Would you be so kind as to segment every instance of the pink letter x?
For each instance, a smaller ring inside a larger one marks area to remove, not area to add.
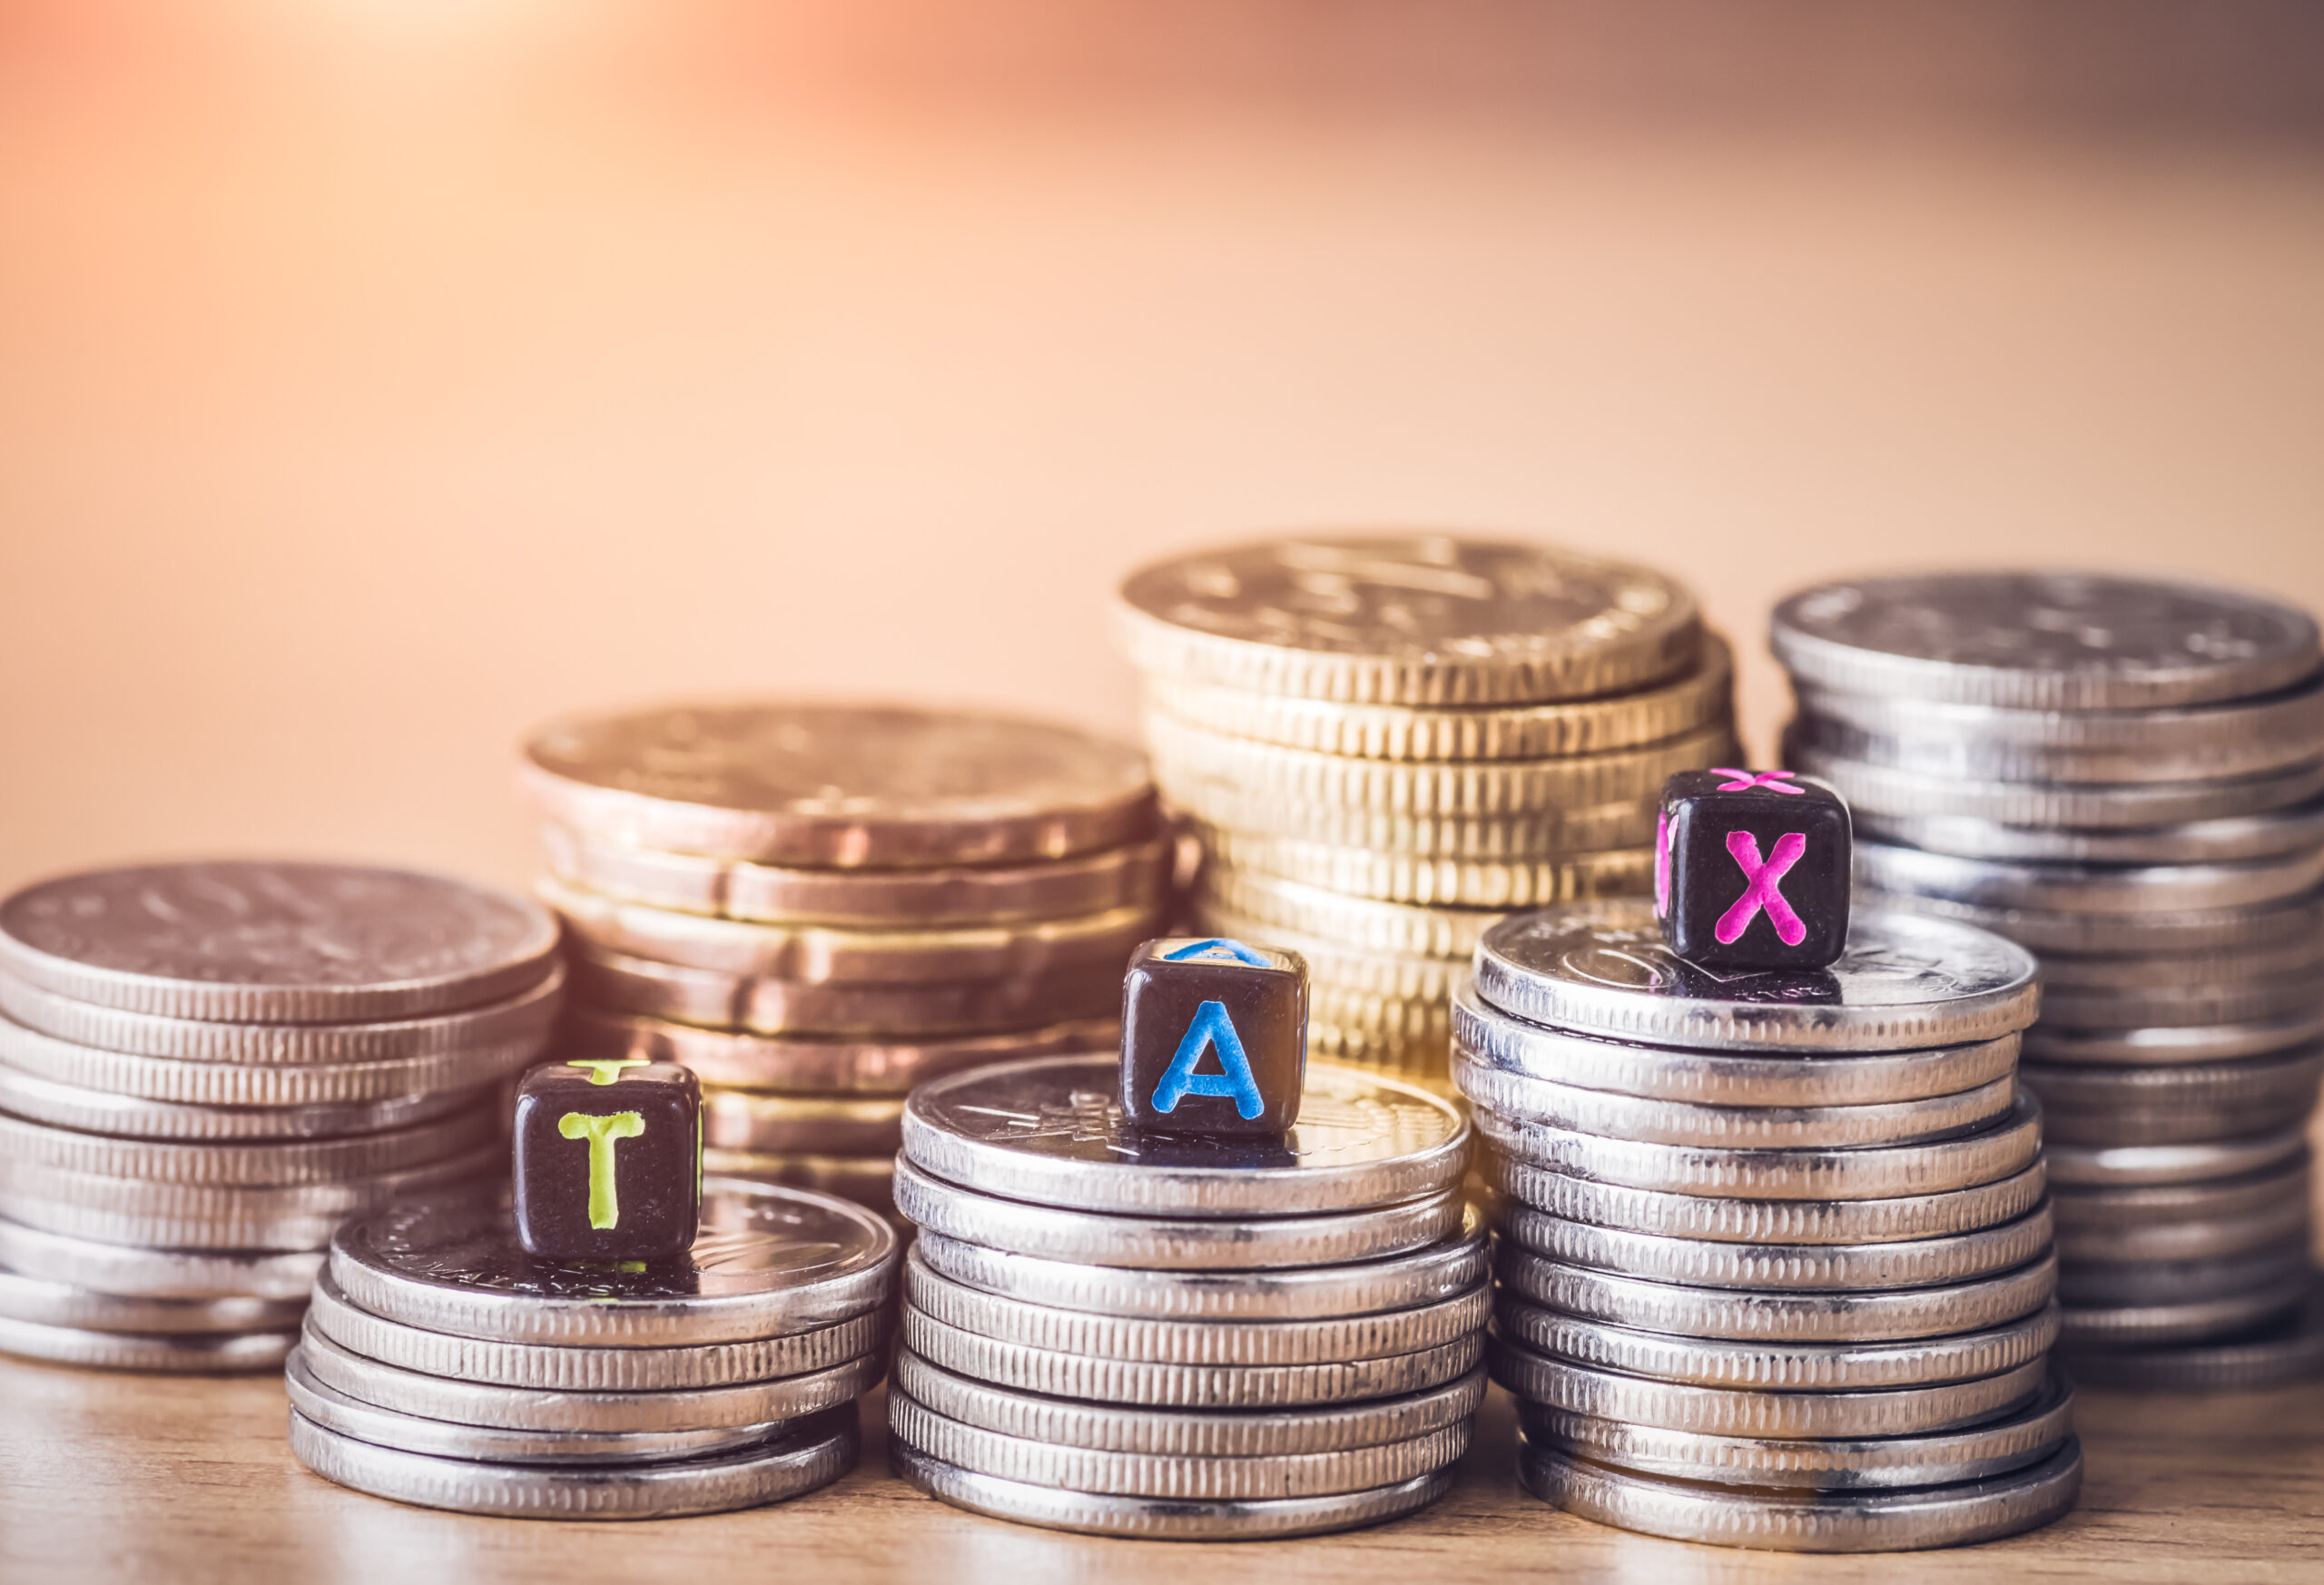
[[[1748,886],[1741,898],[1715,922],[1714,936],[1721,944],[1732,944],[1744,931],[1752,919],[1764,908],[1779,938],[1788,946],[1798,946],[1807,933],[1805,925],[1777,890],[1781,878],[1804,854],[1807,840],[1804,832],[1785,833],[1777,839],[1769,859],[1763,864],[1755,836],[1746,832],[1730,832],[1726,839],[1727,849],[1745,872]]]
[[[1719,785],[1716,790],[1721,792],[1749,790],[1763,786],[1781,793],[1804,796],[1807,789],[1783,784],[1784,781],[1795,777],[1797,773],[1787,771],[1758,772],[1726,767],[1712,767],[1712,773],[1728,776],[1735,779]]]

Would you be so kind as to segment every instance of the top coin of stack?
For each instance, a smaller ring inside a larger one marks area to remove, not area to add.
[[[32,886],[0,903],[0,1348],[65,1363],[137,1369],[195,1371],[272,1368],[287,1353],[324,1247],[340,1219],[398,1196],[475,1186],[504,1161],[497,1086],[537,1056],[554,1019],[562,986],[554,920],[529,901],[422,873],[314,863],[216,862],[148,866],[79,874]]]
[[[1657,798],[1668,774],[1722,760],[1733,747],[1729,656],[1680,584],[1649,569],[1538,546],[1408,535],[1285,538],[1192,555],[1139,569],[1123,585],[1116,613],[1123,645],[1148,682],[1147,736],[1165,795],[1197,821],[1206,856],[1196,906],[1202,929],[1300,950],[1312,969],[1311,1049],[1444,1084],[1449,978],[1502,911],[1648,890]]]
[[[543,817],[549,871],[539,890],[572,930],[576,1005],[568,1029],[574,1056],[642,1056],[685,1063],[704,1079],[708,1169],[826,1188],[885,1210],[904,1096],[917,1082],[987,1063],[1107,1045],[1115,1039],[1122,965],[1137,941],[1157,934],[1167,911],[1171,857],[1143,758],[1134,750],[1061,726],[1002,716],[901,708],[766,703],[661,709],[577,718],[550,726],[526,745],[523,783]]]

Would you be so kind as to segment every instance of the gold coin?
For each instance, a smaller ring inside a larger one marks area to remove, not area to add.
[[[1165,674],[1147,678],[1147,701],[1166,714],[1226,734],[1311,753],[1374,760],[1428,762],[1521,760],[1598,754],[1636,748],[1732,722],[1731,654],[1724,639],[1706,631],[1700,664],[1679,681],[1640,693],[1561,703],[1433,710],[1385,704],[1357,704],[1247,691]]]
[[[1289,838],[1247,835],[1214,827],[1198,829],[1204,846],[1218,861],[1238,871],[1254,871],[1351,896],[1395,902],[1508,910],[1535,908],[1561,902],[1644,894],[1652,883],[1652,848],[1620,849],[1530,862],[1501,862],[1438,859],[1328,845]]]
[[[1203,931],[1254,944],[1298,951],[1309,965],[1311,987],[1328,986],[1397,1002],[1443,1003],[1449,996],[1453,981],[1465,971],[1465,960],[1432,956],[1367,951],[1265,922],[1198,899],[1192,916]]]
[[[1417,956],[1467,961],[1484,930],[1505,916],[1503,911],[1398,904],[1352,897],[1215,861],[1206,862],[1197,881],[1197,903],[1206,910],[1215,908],[1271,926],[1338,943],[1363,952]]]
[[[1649,568],[1533,545],[1411,532],[1389,535],[1317,535],[1272,539],[1184,556],[1139,569],[1125,581],[1115,607],[1117,630],[1129,657],[1140,669],[1249,690],[1318,699],[1440,706],[1573,699],[1648,686],[1680,673],[1696,661],[1701,632],[1694,597],[1679,583]]]
[[[704,1137],[706,1147],[720,1150],[847,1156],[892,1155],[901,1146],[901,1098],[810,1097],[763,1094],[705,1086],[703,1094]]]
[[[894,1214],[892,1189],[894,1155],[854,1157],[793,1152],[780,1153],[705,1148],[702,1167],[706,1176],[735,1176],[817,1190],[844,1198],[892,1217]]]
[[[1064,726],[996,714],[770,701],[763,704],[686,705],[568,719],[544,728],[525,745],[520,779],[547,819],[620,846],[793,865],[882,867],[1019,864],[1140,842],[1155,833],[1151,780],[1136,749]]]
[[[1252,834],[1282,836],[1340,847],[1478,861],[1522,861],[1620,848],[1649,846],[1655,832],[1659,800],[1647,799],[1489,819],[1447,818],[1305,802],[1285,797],[1260,796],[1216,780],[1174,776],[1165,766],[1159,772],[1165,792],[1175,806],[1206,824]]]
[[[867,1037],[859,1039],[772,1036],[697,1027],[655,1018],[573,1008],[560,1031],[559,1048],[578,1056],[637,1057],[679,1063],[694,1069],[706,1086],[753,1091],[811,1095],[902,1097],[921,1082],[997,1062],[1118,1048],[1118,1020],[1108,1016],[1031,1029],[954,1037]]]

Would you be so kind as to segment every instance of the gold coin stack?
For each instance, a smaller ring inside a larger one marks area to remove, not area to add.
[[[1647,891],[1659,792],[1666,776],[1733,755],[1731,657],[1723,641],[1703,630],[1691,593],[1656,571],[1533,545],[1411,535],[1285,538],[1190,555],[1131,574],[1115,607],[1122,646],[1147,677],[1147,737],[1165,797],[1191,819],[1205,852],[1193,905],[1200,929],[1299,950],[1311,965],[1310,1052],[1448,1087],[1448,987],[1484,929],[1508,911]]]
[[[541,815],[548,870],[537,891],[566,922],[573,990],[564,1040],[575,1057],[634,1055],[684,1063],[704,1080],[707,1170],[830,1191],[888,1213],[904,1095],[920,1081],[994,1062],[1115,1047],[1124,963],[1137,942],[1161,933],[1169,911],[1172,856],[1142,754],[1069,728],[1009,717],[900,708],[769,703],[676,707],[578,718],[549,726],[526,744],[521,781]]]

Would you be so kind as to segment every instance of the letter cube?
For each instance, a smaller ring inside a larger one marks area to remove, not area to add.
[[[702,1109],[700,1083],[693,1071],[676,1064],[627,1058],[547,1063],[527,1071],[517,1090],[514,1127],[514,1206],[519,1242],[533,1255],[565,1262],[657,1262],[684,1256],[695,1240],[701,1208]]]
[[[1307,1004],[1306,965],[1300,954],[1217,938],[1170,938],[1144,942],[1132,955],[1125,980],[1122,1025],[1121,1100],[1126,1120],[1135,1127],[1170,1134],[1242,1138],[1283,1135],[1296,1119],[1304,1080]]]
[[[1654,859],[1655,912],[1675,953],[1705,968],[1732,970],[1818,970],[1835,961],[1844,950],[1849,922],[1853,825],[1846,804],[1832,788],[1792,773],[1717,768],[1669,776],[1663,790]]]

